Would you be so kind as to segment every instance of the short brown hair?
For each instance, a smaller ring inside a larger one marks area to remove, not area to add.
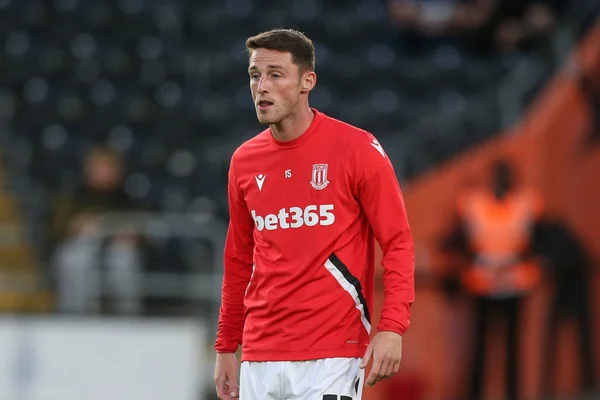
[[[250,55],[253,51],[260,48],[277,51],[288,52],[291,54],[292,60],[298,67],[300,72],[311,71],[315,71],[315,48],[313,43],[304,33],[291,29],[273,29],[248,38],[245,44],[247,50]]]

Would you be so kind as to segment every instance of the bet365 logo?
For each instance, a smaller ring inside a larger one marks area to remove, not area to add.
[[[331,225],[335,222],[334,207],[331,203],[324,205],[309,205],[304,208],[299,207],[283,208],[276,214],[268,214],[264,217],[257,215],[256,210],[251,211],[256,227],[259,231],[268,230],[299,228],[303,226],[326,226]]]

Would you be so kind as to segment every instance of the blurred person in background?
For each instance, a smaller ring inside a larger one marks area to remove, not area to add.
[[[578,77],[579,87],[583,95],[584,100],[588,107],[591,122],[589,125],[589,129],[582,146],[585,153],[595,151],[600,143],[600,65],[597,65],[594,70],[587,72],[580,71]],[[598,50],[600,53],[600,48]]]
[[[568,4],[568,0],[480,0],[489,2],[488,13],[483,24],[478,25],[465,40],[467,47],[476,53],[485,55],[496,52],[507,53],[518,51],[530,51],[532,45],[549,36],[555,28],[558,19],[565,10]]]
[[[553,289],[548,316],[546,321],[542,365],[541,393],[547,398],[554,398],[556,386],[557,350],[562,347],[558,337],[564,322],[572,322],[576,329],[577,333],[580,385],[582,393],[592,393],[597,387],[596,369],[594,363],[595,346],[597,341],[594,331],[593,316],[593,306],[591,290],[593,260],[589,253],[576,236],[564,223],[554,220],[546,220],[539,224],[536,243],[537,252],[543,256],[549,268]]]
[[[118,313],[135,313],[139,311],[139,287],[138,274],[141,268],[141,255],[137,247],[138,241],[132,233],[125,232],[99,242],[96,237],[100,229],[100,219],[104,213],[135,210],[139,208],[126,194],[123,187],[124,166],[120,155],[109,148],[96,145],[85,156],[83,162],[83,185],[74,191],[59,193],[54,200],[51,212],[51,235],[59,311],[67,313],[83,313],[96,311],[98,306],[95,302],[101,294],[98,290],[100,286],[106,284],[109,293],[114,300],[114,310]],[[106,283],[100,278],[106,275]]]
[[[493,8],[493,0],[388,0],[389,14],[393,24],[399,29],[401,49],[410,53],[418,53],[427,52],[439,45],[448,44],[459,45],[461,37],[474,29],[482,26],[490,16]]]
[[[427,51],[440,44],[451,44],[465,48],[479,55],[487,55],[497,52],[509,52],[529,49],[530,45],[551,32],[555,25],[557,16],[565,9],[567,2],[558,0],[389,0],[389,10],[391,21],[400,29],[402,47],[412,52]]]
[[[519,334],[518,325],[522,300],[540,283],[542,276],[541,267],[534,254],[535,228],[542,215],[541,198],[531,189],[518,186],[515,180],[513,168],[507,160],[500,160],[493,166],[490,187],[468,189],[459,198],[457,204],[457,222],[454,233],[444,242],[445,251],[456,255],[462,266],[458,274],[458,280],[466,291],[473,297],[475,304],[475,326],[471,369],[469,375],[471,380],[467,400],[479,400],[483,398],[485,358],[489,331],[496,319],[505,320],[507,345],[506,380],[506,399],[514,400],[518,399],[518,338]]]

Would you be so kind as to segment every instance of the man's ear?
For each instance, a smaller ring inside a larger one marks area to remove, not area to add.
[[[316,74],[314,71],[308,71],[303,74],[302,79],[302,84],[301,88],[303,92],[309,92],[315,87],[317,79]]]

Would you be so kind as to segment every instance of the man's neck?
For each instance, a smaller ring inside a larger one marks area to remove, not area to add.
[[[277,124],[270,125],[270,129],[273,136],[277,141],[284,142],[289,142],[301,136],[310,126],[316,114],[307,106],[298,110]]]

